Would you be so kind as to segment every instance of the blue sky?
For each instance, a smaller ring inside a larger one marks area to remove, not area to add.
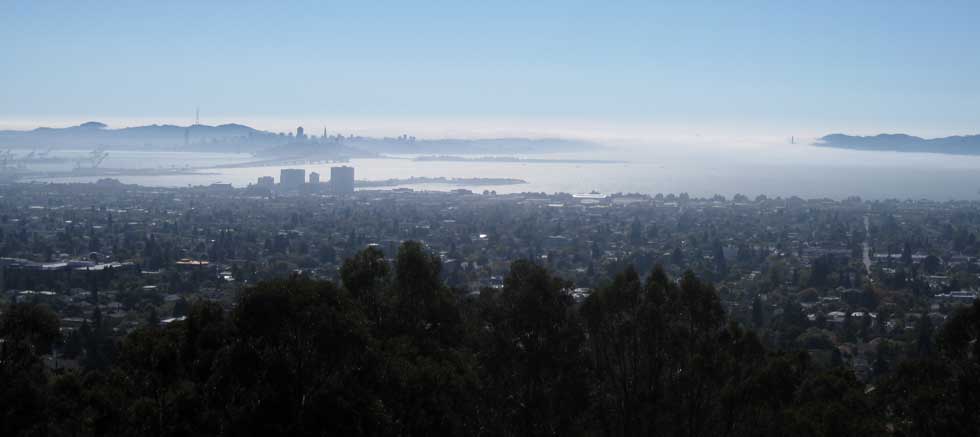
[[[510,123],[521,127],[596,125],[606,129],[667,130],[767,134],[899,131],[928,135],[980,133],[980,2],[849,1],[845,2],[571,2],[451,2],[158,2],[0,1],[0,125],[25,125],[89,119],[190,121],[198,104],[207,119],[293,125],[292,119],[337,124],[422,126],[437,134],[441,125],[484,127]]]

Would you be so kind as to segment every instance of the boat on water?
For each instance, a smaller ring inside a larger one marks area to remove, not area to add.
[[[588,193],[579,193],[571,195],[575,198],[588,199],[603,199],[607,197],[607,195],[601,193],[595,190],[593,190]]]

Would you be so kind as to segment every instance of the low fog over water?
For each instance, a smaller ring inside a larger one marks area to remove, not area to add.
[[[431,190],[466,188],[476,191],[494,190],[499,193],[520,192],[635,192],[651,194],[687,192],[693,196],[731,195],[735,194],[814,198],[826,197],[838,199],[854,195],[872,199],[892,198],[962,199],[977,199],[980,186],[980,157],[909,153],[849,151],[797,144],[728,147],[712,145],[663,146],[633,145],[609,147],[588,152],[519,156],[525,158],[626,161],[622,163],[518,162],[466,162],[412,161],[413,154],[387,158],[352,159],[349,164],[355,167],[357,180],[378,180],[415,177],[478,178],[512,178],[526,180],[526,184],[495,186],[478,186],[429,184],[403,187]],[[253,183],[261,176],[279,176],[280,168],[302,168],[328,177],[330,163],[224,168],[209,168],[218,165],[249,162],[255,159],[248,154],[138,151],[110,150],[103,166],[110,168],[195,168],[198,174],[154,176],[129,175],[117,177],[124,183],[173,187],[221,182],[240,187]],[[52,182],[85,182],[100,179],[94,176],[42,179]],[[58,152],[69,157],[83,152]]]

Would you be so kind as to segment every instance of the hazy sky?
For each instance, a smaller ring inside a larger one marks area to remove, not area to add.
[[[100,119],[119,122],[157,120],[186,123],[192,120],[195,106],[202,107],[202,122],[233,120],[283,128],[297,124],[351,124],[427,130],[491,130],[512,126],[545,131],[590,126],[609,132],[709,134],[804,135],[835,131],[870,133],[883,130],[935,135],[980,132],[980,2],[820,1],[747,2],[582,2],[568,1],[473,2],[465,1],[427,2],[151,2],[20,1],[0,0],[0,127]]]

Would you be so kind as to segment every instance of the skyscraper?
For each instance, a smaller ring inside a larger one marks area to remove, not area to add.
[[[316,185],[320,183],[320,177],[319,173],[315,172],[311,172],[309,175],[309,184],[314,185]]]
[[[305,140],[306,138],[305,132],[303,127],[298,127],[296,133],[296,139],[299,141]]]
[[[257,185],[259,186],[270,187],[274,186],[274,178],[271,176],[262,176],[257,179]]]
[[[280,184],[282,188],[297,188],[303,186],[305,182],[305,169],[282,169],[280,176]]]
[[[330,182],[332,191],[336,193],[348,194],[354,192],[354,168],[346,166],[331,167],[331,177]]]

